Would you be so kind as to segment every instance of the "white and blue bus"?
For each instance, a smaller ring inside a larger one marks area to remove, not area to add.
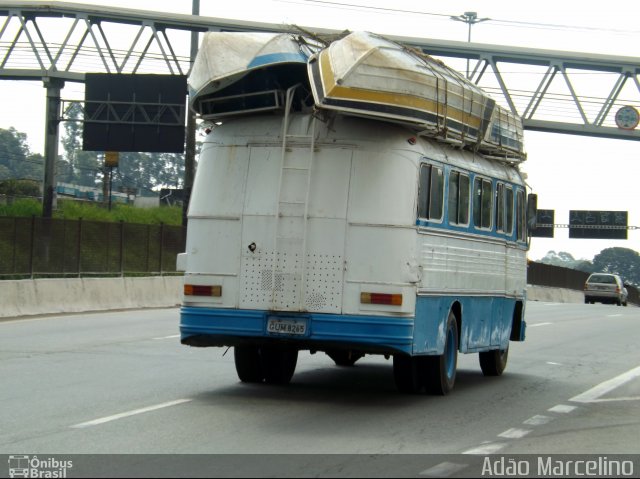
[[[242,382],[288,383],[293,376],[300,350],[325,352],[339,365],[352,365],[363,356],[376,354],[392,357],[395,383],[402,392],[446,394],[454,387],[458,353],[478,353],[484,375],[501,375],[506,365],[510,341],[525,340],[526,253],[528,249],[526,185],[517,166],[421,136],[403,125],[335,114],[323,119],[311,113],[294,112],[283,115],[253,115],[228,119],[210,133],[204,141],[189,207],[186,252],[178,256],[178,268],[186,272],[180,327],[183,345],[233,347],[238,376]]]

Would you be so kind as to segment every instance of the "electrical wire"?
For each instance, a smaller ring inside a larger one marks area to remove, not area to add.
[[[335,8],[377,12],[382,13],[389,13],[419,15],[437,17],[448,19],[458,16],[451,14],[445,14],[415,10],[374,6],[324,0],[275,0],[282,3],[299,4],[313,4]],[[517,26],[527,28],[559,30],[582,30],[590,32],[602,32],[625,35],[640,35],[640,30],[628,30],[586,26],[532,22],[498,19],[489,18],[487,21],[502,26]]]

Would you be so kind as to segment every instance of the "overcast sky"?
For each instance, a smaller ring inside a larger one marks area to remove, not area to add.
[[[640,33],[640,0],[597,2],[566,0],[524,2],[510,0],[452,1],[442,2],[390,0],[283,0],[235,1],[201,0],[200,13],[204,16],[229,18],[352,30],[366,30],[378,33],[463,41],[467,41],[467,25],[450,20],[449,16],[475,10],[479,17],[492,19],[473,26],[472,42],[639,57]],[[528,159],[522,168],[527,173],[529,186],[539,197],[539,208],[556,209],[556,223],[567,223],[570,209],[629,211],[629,225],[640,226],[640,142],[602,139],[526,131],[524,136]],[[45,91],[40,82],[1,81],[0,86],[0,128],[14,127],[19,131],[27,133],[31,151],[43,153]],[[627,241],[578,240],[569,238],[567,229],[557,231],[554,239],[533,238],[530,259],[540,259],[548,250],[568,251],[578,258],[590,259],[604,248],[618,246],[640,251],[640,230],[631,230]],[[191,14],[190,1],[140,0],[107,0],[79,2],[156,11]],[[82,87],[69,83],[63,91],[62,98],[77,97]]]

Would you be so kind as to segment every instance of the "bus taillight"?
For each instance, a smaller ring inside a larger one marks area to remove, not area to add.
[[[222,292],[222,286],[218,285],[210,286],[212,285],[198,285],[184,284],[184,296],[201,296],[220,297]]]
[[[385,305],[402,306],[402,294],[394,294],[376,293],[372,293],[362,292],[360,296],[360,302],[363,304],[378,304]]]

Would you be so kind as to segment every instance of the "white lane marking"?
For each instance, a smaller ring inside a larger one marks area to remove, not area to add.
[[[156,340],[160,340],[171,339],[180,338],[180,334],[176,335],[173,335],[161,337],[156,337],[152,339]]]
[[[528,327],[530,328],[542,326],[552,325],[554,323],[548,322],[542,322],[544,323],[529,324]]]
[[[530,430],[514,428],[511,428],[497,435],[500,437],[511,439],[518,439],[523,437],[527,435],[532,431]]]
[[[582,403],[587,403],[594,402],[604,395],[638,377],[640,377],[640,366],[639,366],[624,373],[616,377],[599,384],[596,386],[570,399],[570,401]]]
[[[614,398],[596,399],[589,402],[593,403],[603,403],[607,402],[628,401],[636,401],[640,400],[640,396],[636,397],[624,397]]]
[[[498,451],[507,446],[507,443],[489,443],[473,448],[467,450],[461,453],[463,454],[470,455],[485,455],[492,454]]]
[[[94,426],[120,419],[148,412],[181,404],[192,401],[192,399],[181,399],[151,406],[117,414],[70,426],[72,428],[82,428]]]
[[[554,419],[554,418],[548,416],[540,415],[536,415],[532,417],[523,422],[523,424],[534,426],[538,426],[547,424],[548,423]]]
[[[548,361],[547,360],[546,364],[557,366],[562,366],[562,364],[560,363]]]
[[[575,406],[564,405],[560,404],[548,409],[548,411],[552,412],[561,413],[569,413],[578,408]]]
[[[607,315],[608,318],[620,317],[623,315],[621,314],[614,314],[610,315]]]
[[[459,472],[468,467],[468,464],[461,464],[446,462],[444,462],[425,470],[418,474],[422,476],[433,477],[449,477]]]

